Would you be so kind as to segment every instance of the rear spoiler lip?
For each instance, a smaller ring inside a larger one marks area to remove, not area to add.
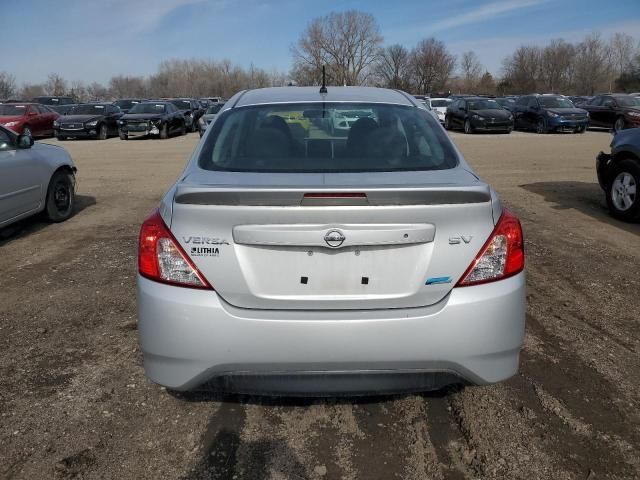
[[[419,205],[473,204],[491,202],[491,193],[488,185],[460,186],[450,186],[408,187],[385,187],[379,188],[365,187],[308,188],[250,187],[206,187],[178,186],[174,199],[175,204],[194,205],[229,206],[374,206]],[[332,193],[330,192],[342,193],[349,192],[366,194],[366,197],[324,198],[304,198],[305,193]]]

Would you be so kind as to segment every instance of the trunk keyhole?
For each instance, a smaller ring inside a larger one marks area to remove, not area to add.
[[[369,278],[367,277],[362,277],[361,282],[364,285],[368,285],[369,281]]]
[[[304,276],[303,275],[300,279],[301,284],[308,284],[308,277]]]

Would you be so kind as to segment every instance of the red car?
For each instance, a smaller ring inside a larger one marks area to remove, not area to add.
[[[34,103],[6,103],[0,105],[0,124],[1,124],[19,134],[29,135],[34,137],[39,136],[53,136],[54,132],[53,123],[59,116],[58,113],[43,105],[39,105]]]

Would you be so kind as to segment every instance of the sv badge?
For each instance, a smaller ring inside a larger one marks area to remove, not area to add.
[[[462,235],[458,236],[449,237],[449,244],[459,244],[463,242],[466,244],[470,243],[472,239],[472,236]]]

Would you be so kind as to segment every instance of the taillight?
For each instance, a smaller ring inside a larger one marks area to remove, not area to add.
[[[138,254],[139,272],[142,276],[155,281],[176,285],[195,288],[211,289],[210,285],[185,253],[166,226],[158,210],[148,217],[142,225],[139,240],[139,250]]]
[[[522,271],[525,265],[524,244],[522,229],[518,218],[506,208],[502,214],[490,237],[480,250],[477,256],[465,272],[456,286],[464,286],[475,285],[503,279],[514,275]]]

